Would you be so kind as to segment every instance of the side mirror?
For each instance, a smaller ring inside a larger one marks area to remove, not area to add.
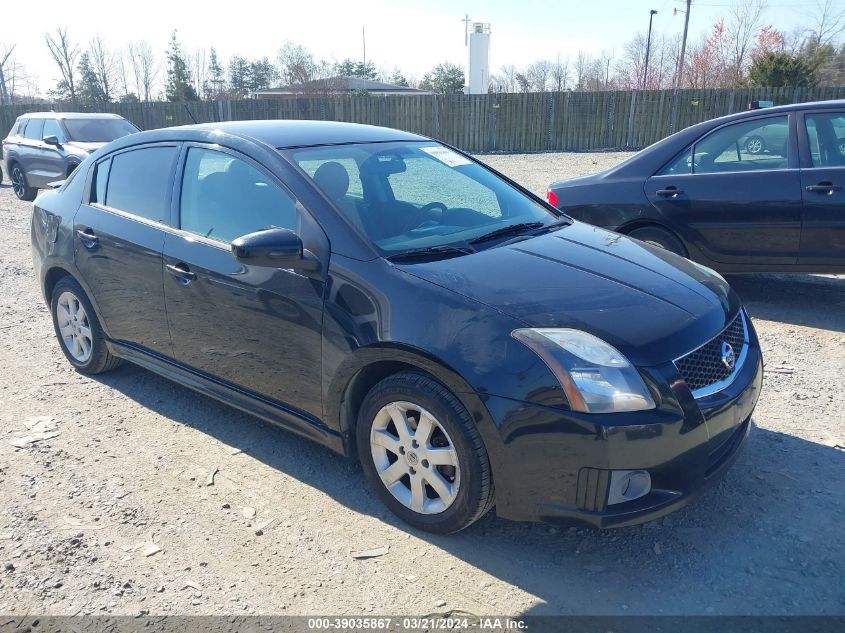
[[[61,146],[58,137],[54,135],[49,135],[42,138],[43,142],[49,145],[55,146],[57,147]]]
[[[289,229],[274,228],[259,231],[242,236],[234,240],[231,246],[233,257],[238,261],[245,264],[256,266],[311,271],[319,269],[319,261],[308,251],[304,249],[303,244],[299,236]]]

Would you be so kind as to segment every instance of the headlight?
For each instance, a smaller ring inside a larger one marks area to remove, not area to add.
[[[573,410],[591,413],[601,413],[645,410],[654,408],[655,404],[639,373],[618,350],[593,335],[575,329],[528,328],[513,331],[512,336],[537,354],[555,375],[565,392]]]

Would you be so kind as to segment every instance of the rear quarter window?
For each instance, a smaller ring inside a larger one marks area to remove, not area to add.
[[[155,222],[168,223],[171,180],[178,149],[174,146],[159,146],[132,150],[112,156],[105,193],[105,205]]]

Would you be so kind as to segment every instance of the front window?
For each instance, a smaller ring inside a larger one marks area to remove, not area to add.
[[[136,127],[124,119],[81,119],[72,118],[63,120],[70,139],[77,142],[105,143],[139,131]]]
[[[417,249],[447,246],[463,247],[500,229],[525,227],[526,232],[556,223],[559,217],[483,167],[460,154],[434,142],[393,142],[350,145],[293,150],[288,154],[345,216],[386,255]]]
[[[745,121],[725,126],[707,135],[677,157],[662,170],[659,175],[702,174],[778,169],[788,168],[788,115],[782,115]]]
[[[60,127],[57,120],[53,119],[47,119],[44,123],[42,134],[42,139],[51,136],[55,136],[59,143],[64,143],[66,139],[63,132]]]

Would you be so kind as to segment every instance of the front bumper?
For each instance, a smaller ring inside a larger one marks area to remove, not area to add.
[[[500,431],[502,443],[494,461],[498,515],[511,519],[601,527],[620,527],[657,519],[682,507],[716,481],[731,466],[751,429],[751,416],[761,391],[763,368],[759,345],[752,331],[747,359],[733,382],[719,393],[695,400],[673,363],[644,371],[645,377],[661,395],[657,410],[605,415],[580,414],[491,396],[484,401]],[[607,506],[606,501],[610,470],[648,470],[652,480],[652,491],[640,499]]]

